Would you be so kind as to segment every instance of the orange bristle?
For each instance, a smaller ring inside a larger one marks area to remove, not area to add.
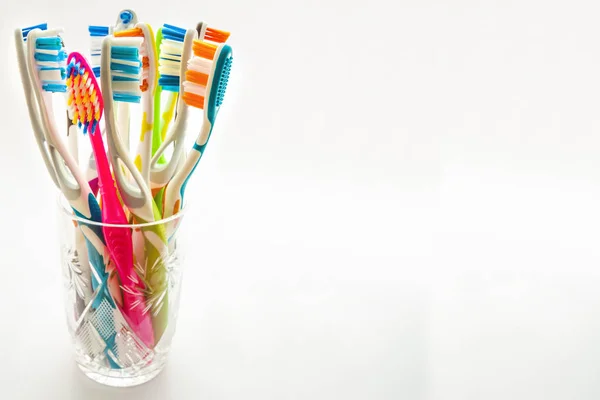
[[[204,105],[204,97],[199,95],[193,94],[185,91],[182,97],[184,101],[187,105],[203,109]]]
[[[133,29],[121,30],[123,31],[114,32],[114,37],[143,37],[143,32],[141,28],[131,28]]]
[[[207,86],[208,80],[208,75],[204,73],[192,70],[187,70],[186,73],[186,80],[195,83],[199,84],[203,86]]]
[[[205,58],[211,60],[214,58],[218,46],[201,40],[194,40],[193,47],[193,51],[196,56]]]
[[[222,43],[226,42],[230,35],[230,32],[225,31],[209,27],[206,30],[204,39],[209,40],[215,42]]]

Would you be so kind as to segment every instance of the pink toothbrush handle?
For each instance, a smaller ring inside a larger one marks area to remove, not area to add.
[[[104,226],[103,230],[108,250],[117,270],[123,289],[123,313],[128,323],[141,340],[151,349],[154,345],[154,337],[152,323],[150,315],[147,311],[145,299],[142,292],[145,288],[134,269],[133,260],[132,234],[130,228]],[[90,137],[96,161],[99,180],[99,188],[102,198],[102,219],[104,223],[124,225],[128,223],[125,213],[118,199],[114,181],[111,174],[107,157],[105,153],[99,126],[97,126],[95,132]]]
[[[154,337],[152,324],[150,315],[146,310],[146,305],[145,298],[142,292],[144,285],[139,279],[133,267],[133,254],[131,230],[127,228],[108,227],[104,226],[103,231],[108,249],[111,257],[114,262],[121,281],[123,292],[123,313],[127,321],[131,327],[138,336],[148,347],[152,348],[154,344]],[[108,204],[104,204],[105,209]]]

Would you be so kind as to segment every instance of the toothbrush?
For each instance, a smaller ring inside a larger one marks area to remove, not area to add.
[[[57,188],[60,188],[58,181],[56,170],[55,170],[49,153],[41,124],[42,122],[39,108],[35,102],[31,82],[27,73],[25,40],[27,40],[27,35],[31,30],[36,29],[47,30],[47,24],[44,23],[27,28],[15,30],[15,45],[17,52],[17,57],[21,80],[23,85],[27,107],[35,138],[41,153],[44,162],[53,182]],[[79,260],[79,269],[84,281],[91,278],[91,273],[87,256],[87,250],[81,229],[76,229],[76,248]],[[77,294],[82,299],[84,304],[87,304],[92,295],[91,286],[84,284],[78,286]],[[78,310],[80,314],[83,310],[83,304]]]
[[[176,48],[172,57],[165,57],[166,55],[161,49],[163,41],[163,27],[159,27],[156,34],[156,52],[159,56],[158,61],[158,66],[159,78],[155,92],[154,103],[154,120],[152,142],[152,155],[154,156],[161,143],[165,138],[167,129],[170,122],[174,115],[175,109],[177,103],[179,86],[178,83],[170,83],[168,79],[165,79],[167,72],[165,72],[165,64],[168,64],[170,59],[176,59],[179,53]],[[161,114],[161,103],[163,89],[169,93],[166,102],[166,108],[165,112]],[[158,161],[161,165],[166,161],[162,156]],[[172,41],[179,42],[178,37],[174,37]]]
[[[139,171],[129,157],[120,136],[114,113],[114,102],[139,102],[142,95],[140,88],[141,70],[142,64],[139,57],[140,38],[109,37],[103,41],[101,71],[101,87],[104,99],[106,131],[110,156],[116,182],[124,204],[134,216],[134,220],[139,223],[155,222],[161,218],[160,212],[154,202],[149,188]],[[152,313],[155,343],[159,342],[166,328],[168,320],[168,307],[167,272],[163,261],[168,251],[164,224],[157,224],[142,227],[147,255],[145,265],[136,265],[137,273],[145,283],[147,305]],[[124,169],[128,170],[133,179],[130,183],[126,178]]]
[[[230,32],[214,28],[208,26],[205,22],[202,21],[197,24],[196,29],[197,30],[199,39],[202,40],[211,42],[216,43],[225,43],[228,39],[230,35]]]
[[[90,38],[90,65],[96,78],[100,76],[100,60],[101,46],[103,38],[109,35],[111,30],[110,26],[89,25],[88,30]],[[98,174],[96,168],[96,163],[94,157],[94,153],[92,152],[89,158],[86,173],[87,178],[93,193],[97,196],[98,190]],[[78,128],[74,125],[76,132]],[[72,115],[70,117],[72,121]]]
[[[164,142],[155,152],[151,161],[151,180],[154,188],[160,188],[161,195],[156,203],[162,205],[162,194],[165,186],[172,177],[178,165],[183,165],[185,158],[183,146],[187,125],[187,106],[184,101],[180,101],[177,110],[177,118],[173,127],[166,138],[162,135]],[[183,91],[179,86],[183,81],[179,78],[186,75],[191,43],[195,39],[195,35],[185,35],[186,31],[184,29],[165,24],[164,28],[169,34],[169,38],[174,39],[166,46],[161,44],[160,72],[159,85],[164,82],[165,89]],[[230,32],[208,27],[206,23],[201,22],[195,27],[199,40],[209,40],[216,43],[223,43],[229,38]],[[164,152],[173,141],[175,145],[171,159],[165,164],[160,162],[164,157]],[[168,127],[168,121],[162,128]],[[183,46],[178,44],[183,42]]]
[[[166,24],[157,31],[156,40],[156,50],[159,55],[159,80],[155,97],[155,119],[153,141],[153,157],[166,135],[170,123],[173,118],[178,97],[179,89],[181,56],[183,52],[186,30],[169,24]],[[230,35],[230,32],[208,27],[206,23],[200,22],[196,26],[197,38],[201,40],[207,40],[222,43],[226,41]],[[167,105],[166,110],[162,115],[160,114],[161,104],[161,94],[163,90],[168,91]],[[162,164],[166,161],[162,155],[157,162]],[[163,37],[169,41],[164,47],[163,45]]]
[[[154,120],[152,140],[152,155],[153,157],[162,142],[165,138],[168,127],[175,114],[175,110],[178,98],[178,93],[171,91],[167,91],[168,96],[166,97],[165,111],[161,113],[161,105],[163,88],[159,81],[155,90],[154,105]],[[152,164],[151,166],[151,176],[150,178],[154,200],[162,214],[162,208],[164,188],[154,188],[152,180]],[[157,30],[156,41],[156,48],[157,54],[160,54],[160,46],[162,42],[162,26]],[[158,160],[158,165],[162,165],[167,161],[162,154]],[[160,70],[161,59],[159,56],[159,68]]]
[[[78,122],[83,128],[84,134],[91,133],[89,135],[96,161],[103,206],[102,211],[102,221],[106,224],[127,225],[128,222],[117,195],[104,147],[99,124],[103,110],[103,100],[94,73],[81,54],[75,52],[70,54],[67,60],[67,73],[68,103],[73,115],[73,123]],[[127,228],[121,228],[104,225],[103,231],[109,253],[119,275],[123,291],[123,307],[124,317],[138,336],[148,347],[152,347],[154,343],[153,330],[150,317],[147,313],[145,302],[141,291],[145,289],[143,284],[139,279],[133,267],[133,256],[131,230]]]
[[[110,33],[110,29],[108,26],[104,26],[90,25],[88,29],[90,37],[90,65],[92,68],[93,72],[96,77],[100,77],[100,62],[102,41],[104,37],[108,36]]]
[[[51,106],[53,93],[66,93],[65,81],[66,75],[65,64],[66,54],[59,29],[43,31],[34,28],[27,35],[27,66],[28,80],[32,85],[32,91],[39,108],[42,132],[49,147],[49,152],[56,174],[58,185],[71,206],[76,216],[82,219],[95,222],[101,222],[101,213],[97,202],[82,172],[60,137],[54,119]],[[96,310],[91,317],[88,312],[88,320],[106,345],[103,351],[111,368],[120,368],[113,355],[114,341],[116,336],[110,310],[115,309],[115,301],[108,289],[109,274],[105,269],[106,251],[103,234],[99,226],[80,222],[79,226],[86,238],[89,260],[92,267],[92,286],[95,291],[91,307]]]
[[[183,84],[183,94],[182,99],[190,106],[203,109],[204,121],[200,132],[184,164],[175,174],[167,186],[165,194],[164,218],[176,214],[182,206],[186,186],[191,176],[198,164],[208,143],[218,112],[222,104],[229,78],[232,61],[232,51],[230,46],[225,44],[216,45],[198,40],[195,40],[193,47],[194,55],[188,63],[188,69],[185,75],[186,80]]]
[[[43,161],[49,173],[54,184],[59,187],[58,179],[51,159],[42,127],[42,122],[39,109],[35,101],[31,82],[28,75],[26,61],[27,55],[26,43],[28,33],[34,29],[47,30],[47,24],[43,23],[38,25],[22,29],[16,29],[14,34],[15,36],[15,45],[17,53],[17,59],[22,83],[30,119],[36,141],[42,155]]]
[[[128,151],[130,150],[130,110],[129,103],[125,102],[119,102],[117,109],[117,121],[123,140],[127,147]],[[138,18],[135,12],[130,9],[124,9],[119,12],[115,25],[111,27],[110,34],[121,31],[131,29],[138,23]]]
[[[100,78],[100,69],[102,42],[103,39],[114,31],[118,31],[131,28],[137,23],[137,15],[131,10],[126,9],[120,11],[115,26],[93,25],[88,26],[90,38],[90,64],[96,78]],[[118,122],[121,128],[120,131],[123,132],[123,139],[129,147],[129,124],[130,118],[129,111],[129,107],[127,103],[120,103],[118,111]],[[96,164],[92,151],[88,164],[87,175],[94,194],[98,193],[97,184],[98,180],[96,168]]]
[[[181,76],[185,76],[187,69],[187,61],[191,55],[193,42],[198,35],[194,29],[186,30],[166,24],[162,29],[164,37],[160,48],[159,87],[172,94],[169,98],[176,98],[178,93],[183,91]],[[183,136],[186,130],[188,120],[187,115],[187,107],[183,101],[178,101],[177,106],[177,118],[172,130],[162,143],[155,153],[150,163],[151,167],[151,177],[152,186],[161,193],[159,199],[161,199],[164,188],[175,172],[177,165],[181,163],[180,156],[183,152]],[[161,165],[157,165],[168,147],[173,141],[175,144],[173,154],[168,162]],[[163,128],[168,126],[167,118],[163,115]],[[158,207],[162,207],[162,201],[157,202]]]
[[[152,147],[152,129],[154,117],[153,99],[156,86],[156,51],[154,41],[154,36],[151,27],[147,24],[143,23],[138,23],[134,28],[113,33],[115,37],[131,37],[142,38],[143,40],[140,46],[140,54],[142,61],[142,81],[140,87],[142,93],[141,97],[143,113],[142,118],[142,125],[139,143],[134,163],[140,172],[145,183],[149,186],[150,178],[150,162]]]

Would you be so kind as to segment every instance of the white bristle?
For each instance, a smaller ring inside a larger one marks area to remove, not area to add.
[[[111,58],[111,63],[133,66],[139,66],[139,61],[133,61],[117,59]]]
[[[176,76],[180,75],[180,67],[181,63],[169,60],[160,60],[159,74],[164,75],[176,75]]]
[[[136,94],[141,95],[141,91],[139,87],[139,82],[127,81],[113,81],[112,83],[112,87],[114,92],[127,92],[134,95]]]
[[[187,81],[186,80],[183,84],[184,88],[184,91],[187,92],[199,95],[204,97],[206,93],[206,87],[198,84]]]
[[[183,42],[176,41],[168,39],[163,39],[160,46],[160,53],[158,70],[160,75],[181,76],[181,63],[184,46]]]
[[[126,46],[137,47],[139,48],[142,44],[144,40],[143,37],[117,37],[113,39],[113,46]]]
[[[207,75],[210,75],[213,63],[212,61],[201,57],[193,56],[188,62],[188,70],[203,73]],[[187,80],[183,82],[184,91],[190,93],[205,97],[206,93],[206,86],[191,82]]]
[[[38,53],[43,54],[58,55],[59,51],[60,50],[51,50],[39,49],[35,49],[35,52]]]
[[[40,70],[39,72],[39,76],[41,81],[60,81],[62,80],[61,71],[57,70]]]
[[[64,65],[64,62],[46,61],[36,61],[37,66],[40,67],[59,67]]]
[[[102,45],[102,42],[105,36],[101,37],[95,36],[91,37],[90,38],[90,47],[92,48],[96,48],[100,49]]]
[[[95,55],[95,54],[90,57],[91,64],[94,66],[99,66],[101,62],[101,55]]]
[[[193,57],[192,57],[188,63],[188,69],[193,70],[207,74],[209,74],[212,68],[212,61],[201,57],[195,57],[197,56]]]
[[[180,58],[183,51],[183,44],[184,43],[171,40],[165,39],[161,42],[160,48],[161,56],[164,54],[178,55]]]
[[[139,80],[140,76],[140,74],[132,74],[114,71],[111,71],[111,75],[113,78],[116,77],[132,78],[138,80]]]
[[[174,62],[181,62],[181,56],[174,55],[161,53],[161,62],[169,61]]]

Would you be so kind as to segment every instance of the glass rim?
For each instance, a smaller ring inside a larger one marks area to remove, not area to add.
[[[88,225],[104,227],[125,228],[133,229],[138,228],[145,228],[168,223],[182,218],[188,208],[188,205],[180,209],[177,214],[155,221],[143,223],[129,224],[116,224],[93,221],[75,215],[72,209],[63,193],[59,192],[57,196],[57,204],[62,214],[63,214],[73,221],[76,221]]]

